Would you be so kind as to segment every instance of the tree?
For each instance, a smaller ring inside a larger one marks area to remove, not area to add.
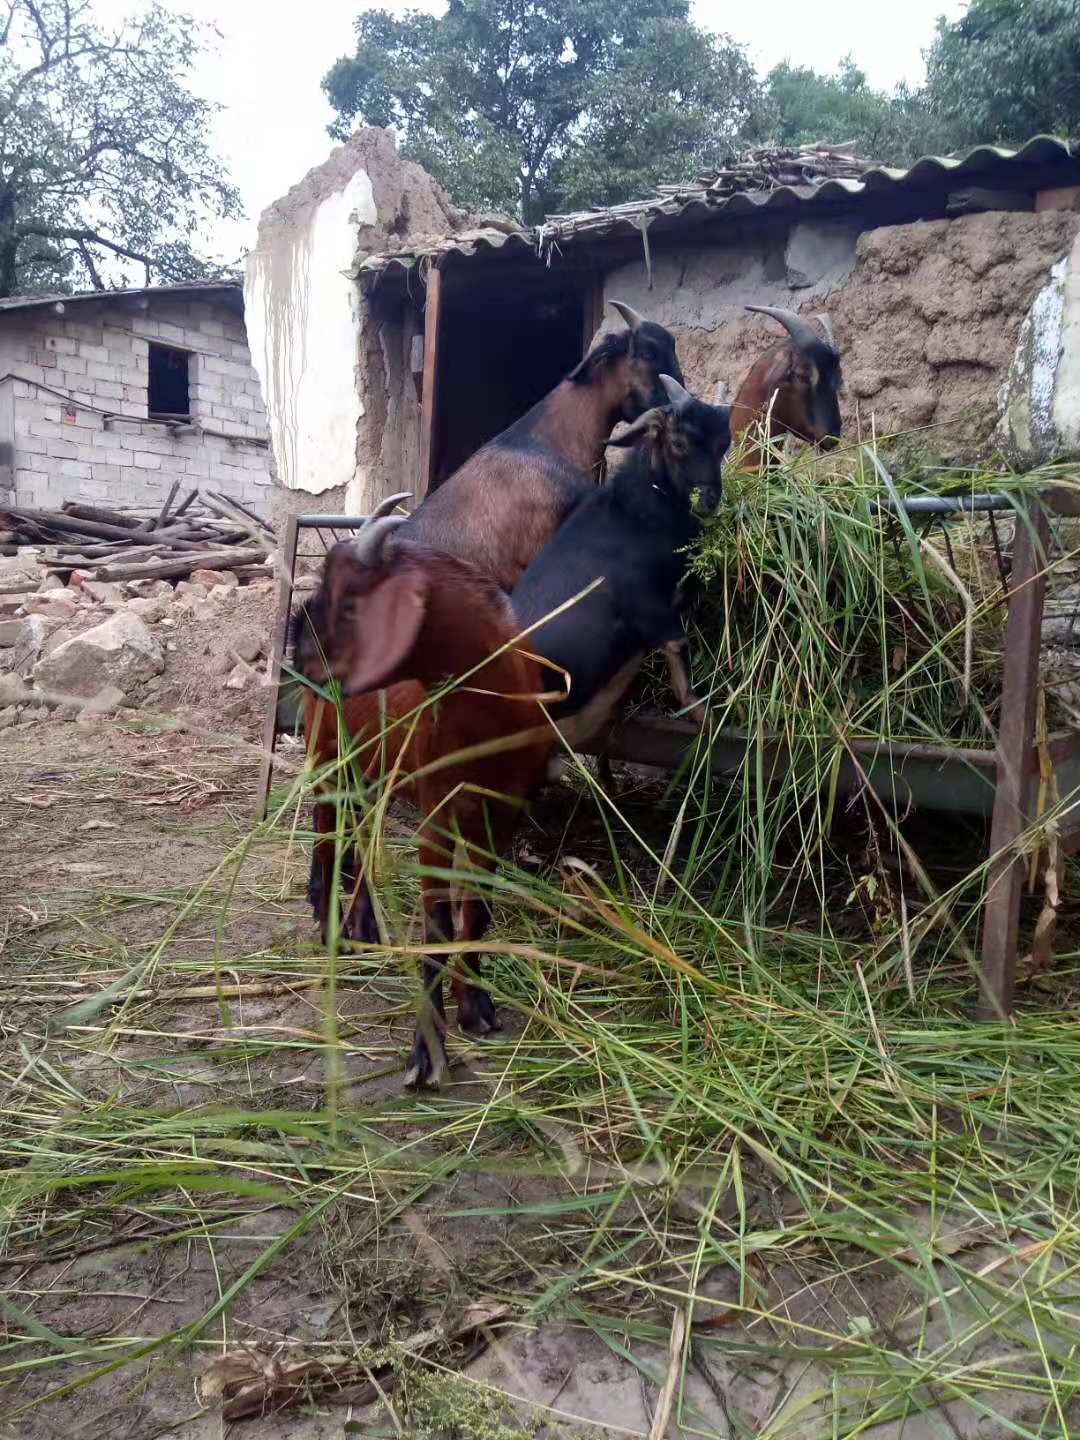
[[[1021,143],[1037,133],[1075,134],[1080,127],[1080,0],[973,0],[964,16],[954,24],[939,20],[937,35],[927,55],[927,94],[932,110],[959,129],[965,143],[988,142]]]
[[[357,53],[336,62],[322,83],[338,115],[330,133],[343,139],[356,122],[392,127],[402,136],[404,153],[425,165],[462,205],[513,209],[532,222],[551,209],[624,200],[648,191],[658,178],[689,179],[706,150],[714,154],[753,126],[761,92],[745,55],[728,38],[709,35],[690,23],[688,0],[450,0],[442,17],[409,10],[400,20],[384,10],[366,11],[356,20]]]
[[[855,142],[860,153],[884,165],[905,166],[928,153],[941,153],[953,148],[955,128],[930,110],[925,93],[900,86],[892,94],[872,89],[851,56],[846,56],[834,75],[821,74],[809,68],[781,62],[766,78],[766,92],[772,115],[772,132],[781,143],[792,145],[822,141],[830,143]]]
[[[200,32],[190,18],[170,14],[154,3],[142,15],[107,33],[94,22],[87,0],[6,0],[0,8],[0,296],[150,282],[150,278],[185,279],[209,273],[191,241],[208,216],[231,218],[242,214],[238,194],[208,146],[207,131],[213,108],[191,94],[184,83],[199,49]]]

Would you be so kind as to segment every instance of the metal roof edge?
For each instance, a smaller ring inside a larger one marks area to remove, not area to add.
[[[452,254],[468,259],[509,249],[531,249],[539,258],[550,245],[577,245],[595,239],[637,234],[661,220],[663,229],[676,229],[684,218],[697,222],[707,214],[728,215],[735,219],[770,210],[810,208],[818,204],[858,202],[905,190],[918,191],[979,175],[1000,166],[1032,167],[1060,162],[1074,162],[1080,175],[1080,154],[1071,142],[1049,135],[1036,135],[1016,149],[986,144],[974,147],[962,155],[922,157],[905,169],[883,166],[869,168],[860,178],[830,177],[818,185],[788,186],[715,195],[704,185],[688,183],[686,189],[616,205],[549,217],[526,232],[452,235],[427,248],[364,257],[355,270],[357,278],[373,278],[392,270],[412,271],[426,259],[433,261]]]
[[[72,305],[89,302],[107,303],[116,300],[144,297],[151,299],[157,296],[175,296],[187,294],[205,294],[213,292],[243,292],[243,282],[237,279],[187,281],[155,286],[100,290],[63,294],[13,296],[0,299],[0,314],[34,308]]]

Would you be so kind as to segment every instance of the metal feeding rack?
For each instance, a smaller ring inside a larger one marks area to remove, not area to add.
[[[991,749],[869,740],[850,741],[839,766],[838,791],[851,796],[868,784],[886,802],[990,819],[989,868],[983,915],[979,977],[982,990],[979,1013],[987,1019],[1009,1013],[1013,1005],[1021,900],[1031,860],[1020,843],[1052,778],[1060,799],[1056,819],[1059,854],[1080,848],[1080,729],[1055,732],[1038,745],[1036,735],[1040,651],[1052,539],[1051,519],[1078,514],[1076,500],[1059,489],[1031,503],[1019,496],[1000,493],[949,497],[921,496],[880,504],[895,515],[901,506],[910,524],[926,531],[940,525],[951,565],[952,549],[945,521],[960,514],[985,513],[1008,610],[997,744]],[[298,561],[321,561],[333,543],[361,527],[366,517],[302,513],[287,520],[271,659],[271,678],[277,701],[267,718],[257,801],[260,815],[265,815],[272,778],[274,747],[283,727],[283,667]],[[586,751],[633,763],[677,770],[700,737],[695,724],[678,718],[636,716],[620,723]],[[718,778],[738,776],[746,761],[747,736],[723,730],[712,737],[711,772]],[[1011,563],[1007,560],[995,518],[1004,511],[1015,516]],[[784,763],[780,745],[773,748],[774,763]],[[302,550],[302,536],[314,542]],[[899,528],[892,538],[899,549]]]

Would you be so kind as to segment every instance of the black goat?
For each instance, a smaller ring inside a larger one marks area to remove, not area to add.
[[[594,488],[607,439],[617,423],[636,420],[651,407],[665,403],[658,376],[664,372],[682,381],[673,336],[660,325],[646,320],[622,302],[612,301],[628,329],[604,335],[565,379],[514,424],[487,443],[425,499],[409,517],[402,536],[474,564],[509,591],[576,503]]]
[[[567,610],[544,623],[526,637],[529,649],[570,675],[570,697],[551,709],[560,731],[576,747],[602,730],[647,654],[663,646],[680,704],[703,712],[691,691],[682,653],[687,640],[677,605],[686,566],[685,551],[702,529],[691,507],[692,492],[698,489],[701,509],[710,514],[721,498],[721,465],[730,442],[730,409],[696,400],[668,376],[661,377],[671,408],[650,410],[611,445],[637,447],[607,485],[582,501],[525,572],[511,596],[515,614],[523,629],[550,614],[601,576],[604,581]],[[548,688],[557,690],[559,677],[553,673]]]

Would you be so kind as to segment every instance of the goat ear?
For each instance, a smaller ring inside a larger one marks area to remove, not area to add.
[[[343,691],[348,695],[376,690],[393,679],[412,679],[408,662],[427,612],[429,584],[426,574],[415,570],[391,572],[364,597],[356,615],[346,671],[342,678]]]
[[[647,411],[631,424],[627,430],[617,437],[609,437],[605,444],[609,447],[627,448],[636,444],[644,434],[653,432],[662,422],[665,416],[665,411],[658,407]]]

